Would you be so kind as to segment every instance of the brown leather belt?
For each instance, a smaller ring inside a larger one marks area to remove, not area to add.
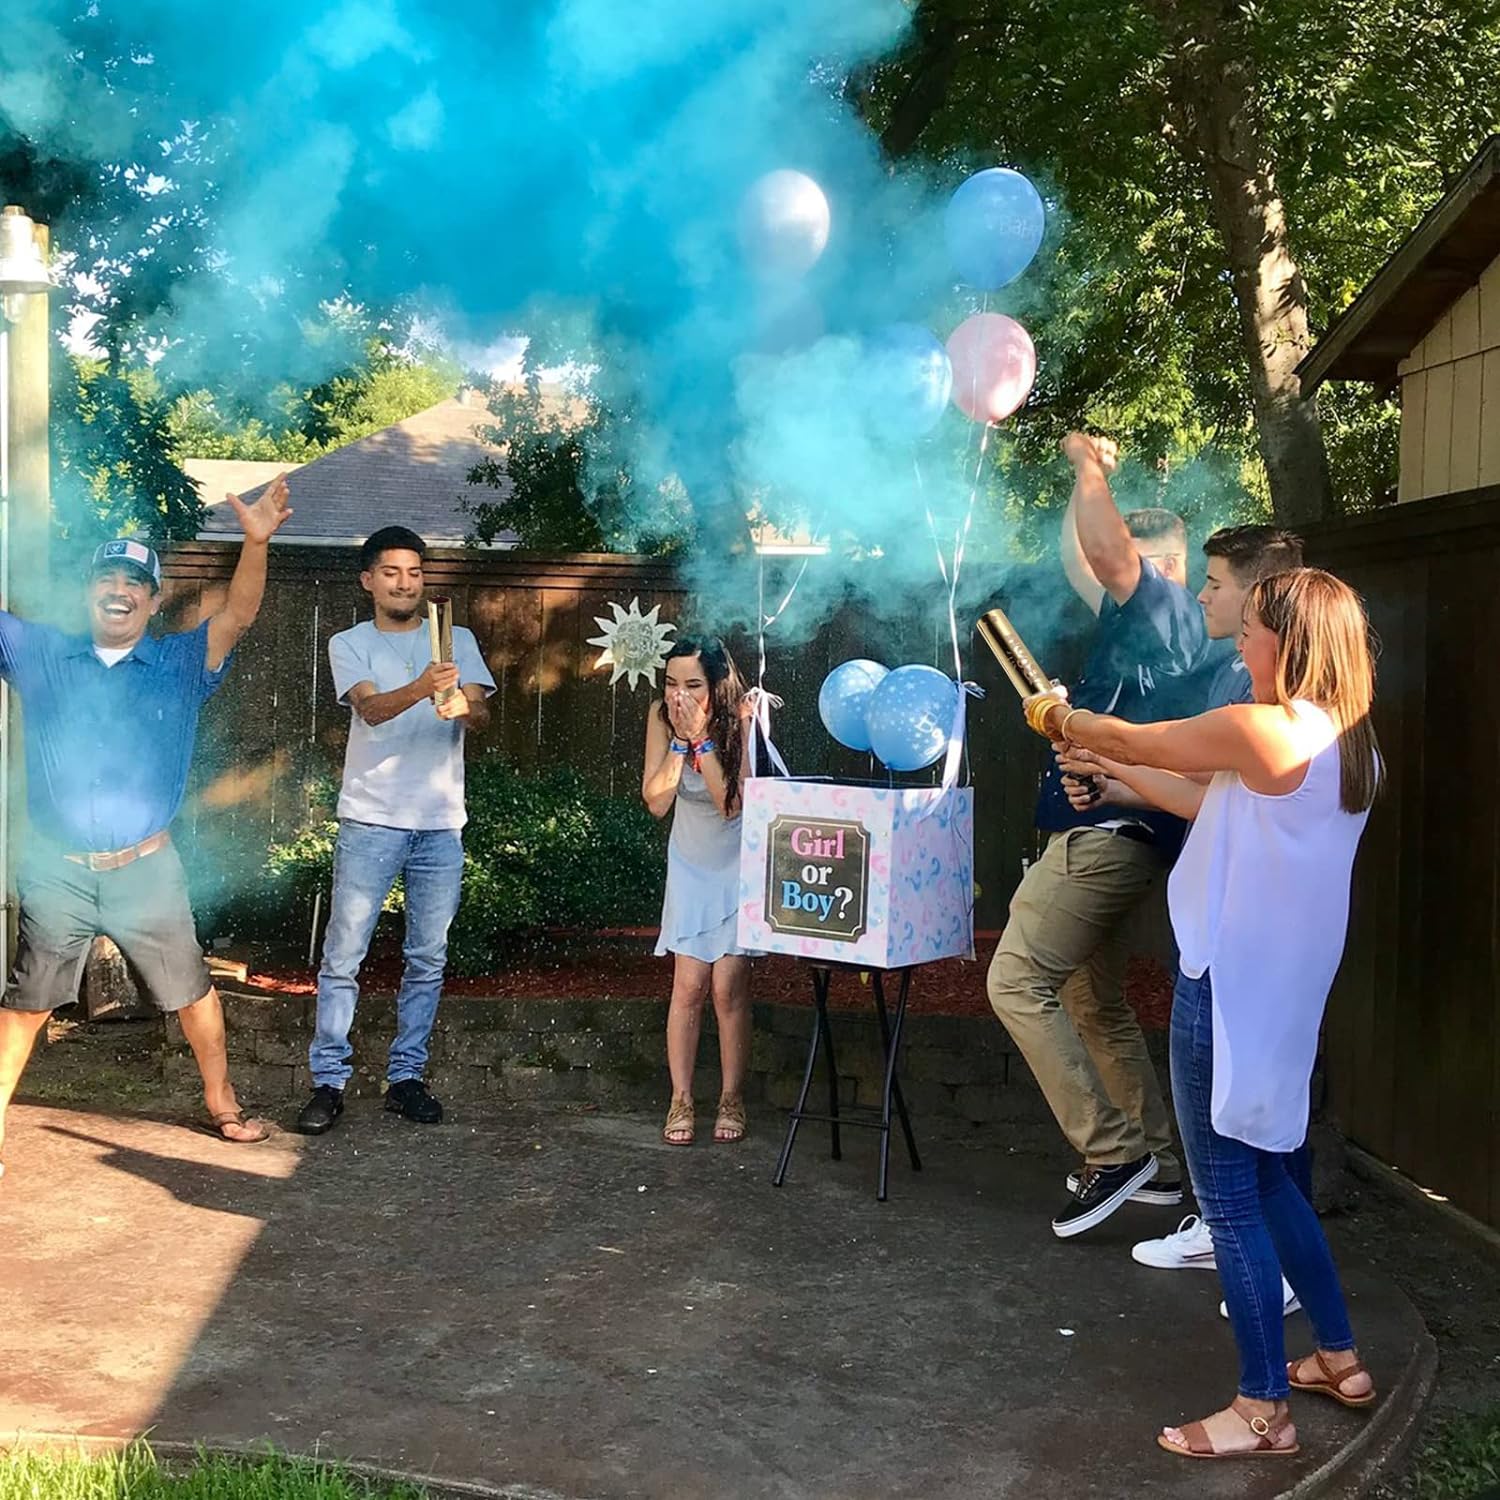
[[[82,865],[95,872],[114,871],[153,854],[170,843],[170,831],[163,830],[132,846],[113,851],[84,853],[68,853],[63,856],[66,860]]]

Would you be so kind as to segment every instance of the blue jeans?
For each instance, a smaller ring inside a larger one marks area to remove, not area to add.
[[[1288,1396],[1281,1277],[1284,1273],[1309,1316],[1320,1348],[1333,1352],[1355,1347],[1341,1288],[1320,1223],[1298,1178],[1305,1169],[1305,1152],[1284,1155],[1261,1150],[1219,1134],[1211,1124],[1213,1065],[1212,995],[1208,973],[1195,980],[1179,973],[1174,994],[1170,1038],[1173,1099],[1195,1195],[1211,1232],[1215,1255],[1241,1362],[1240,1393],[1256,1400],[1279,1400]]]
[[[463,860],[462,838],[458,830],[406,830],[342,820],[335,850],[333,891],[318,980],[316,1027],[309,1055],[313,1084],[342,1088],[351,1075],[349,1037],[358,998],[357,979],[383,905],[398,875],[405,875],[404,971],[398,996],[396,1032],[389,1055],[387,1077],[390,1083],[422,1077],[427,1060],[427,1044],[438,1008],[446,959],[448,930],[459,905]]]

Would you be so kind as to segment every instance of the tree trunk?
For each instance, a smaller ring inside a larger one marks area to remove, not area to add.
[[[911,153],[923,131],[946,102],[948,89],[962,51],[960,27],[951,16],[931,14],[935,7],[925,4],[918,12],[914,23],[918,38],[907,87],[893,103],[884,128],[880,134],[880,146],[888,158],[899,158]]]
[[[1225,246],[1250,378],[1258,447],[1266,466],[1274,514],[1283,525],[1305,522],[1335,513],[1330,476],[1315,403],[1303,398],[1296,367],[1309,348],[1306,288],[1288,242],[1285,212],[1257,119],[1255,70],[1250,48],[1224,4],[1187,5],[1157,0],[1157,9],[1175,45],[1168,83],[1173,132],[1179,145],[1205,172],[1215,223]]]

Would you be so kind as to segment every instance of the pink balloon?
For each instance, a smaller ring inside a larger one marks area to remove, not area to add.
[[[1027,399],[1036,376],[1036,353],[1032,340],[1020,323],[1000,313],[979,313],[968,318],[955,329],[946,344],[953,368],[952,400],[969,418],[982,423],[999,423],[1018,409]]]

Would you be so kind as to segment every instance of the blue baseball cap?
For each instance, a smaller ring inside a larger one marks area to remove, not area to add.
[[[161,571],[159,559],[154,550],[140,541],[129,538],[122,538],[102,543],[94,552],[90,568],[90,575],[124,566],[133,566],[147,575],[158,591],[161,585]]]

